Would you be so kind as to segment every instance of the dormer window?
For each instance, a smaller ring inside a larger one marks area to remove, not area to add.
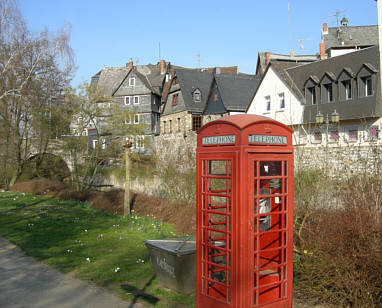
[[[353,96],[353,79],[355,76],[351,71],[350,69],[346,68],[345,68],[339,76],[338,81],[339,97],[340,101],[352,100]]]
[[[365,96],[369,96],[373,95],[372,80],[371,76],[366,77],[362,78],[361,79],[363,85],[364,91]]]
[[[316,105],[317,103],[317,89],[316,89],[320,81],[319,80],[316,76],[310,76],[308,80],[305,83],[304,87],[305,91],[305,95],[306,103],[309,105]]]
[[[352,97],[352,89],[351,80],[344,80],[346,81],[342,81],[342,83],[344,90],[344,96],[345,100],[350,100]]]
[[[310,97],[308,97],[311,104],[315,105],[317,103],[316,96],[316,91],[315,87],[309,87],[308,90],[308,96]]]
[[[331,83],[329,84],[324,84],[325,96],[324,98],[326,98],[328,103],[334,102],[333,101],[333,88]]]
[[[131,78],[129,78],[129,86],[135,87],[135,78],[133,77]]]
[[[193,101],[196,102],[201,102],[201,91],[199,89],[195,89],[197,90],[194,90],[193,95]]]
[[[336,79],[336,77],[332,72],[328,71],[324,75],[320,82],[320,86],[321,102],[323,104],[329,103],[333,103],[335,95],[334,94],[334,87]]]
[[[359,97],[364,97],[373,96],[375,92],[376,84],[376,76],[377,70],[369,63],[364,63],[361,68],[357,74],[357,80]]]

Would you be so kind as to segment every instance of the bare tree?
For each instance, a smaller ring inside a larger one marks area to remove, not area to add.
[[[70,33],[70,27],[64,28],[54,35],[45,30],[37,35],[32,35],[28,30],[14,0],[0,0],[0,106],[1,162],[2,184],[6,186],[11,185],[21,173],[23,165],[29,157],[33,147],[36,152],[44,153],[51,137],[52,128],[57,132],[58,127],[52,127],[52,118],[57,108],[62,108],[64,89],[69,86],[71,75],[74,70],[73,53],[69,45]]]
[[[79,88],[77,92],[73,92],[66,97],[71,107],[71,134],[65,137],[66,150],[69,152],[72,165],[72,182],[77,190],[85,190],[94,186],[96,179],[100,177],[111,165],[122,161],[122,155],[124,150],[122,146],[126,137],[133,137],[143,134],[144,126],[135,124],[131,120],[134,116],[136,112],[129,110],[120,108],[113,98],[105,95],[102,89],[88,84],[85,81]],[[96,142],[90,146],[88,132],[93,132],[93,137]]]

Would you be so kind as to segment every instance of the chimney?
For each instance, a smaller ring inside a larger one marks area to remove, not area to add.
[[[323,40],[320,43],[319,47],[320,49],[320,59],[324,59],[326,58],[325,49],[325,44]]]
[[[165,72],[165,66],[166,68],[165,60],[160,60],[160,74],[164,74]]]
[[[129,69],[129,70],[133,68],[133,61],[131,57],[127,65]]]
[[[322,35],[327,35],[328,33],[328,24],[327,23],[323,23]]]
[[[266,52],[265,54],[266,60],[265,62],[266,66],[270,63],[270,55],[271,57],[270,52]]]

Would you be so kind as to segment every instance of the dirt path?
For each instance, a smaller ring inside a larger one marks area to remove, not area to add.
[[[25,256],[23,252],[17,247],[11,243],[0,237],[0,307],[27,308],[43,308],[47,307],[64,308],[136,308],[145,308],[141,304],[125,302],[118,297],[107,292],[103,289],[63,274],[39,262],[33,258]]]

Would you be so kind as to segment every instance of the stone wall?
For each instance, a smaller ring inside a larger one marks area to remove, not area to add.
[[[341,176],[364,173],[373,174],[379,173],[379,168],[382,162],[382,154],[381,147],[374,145],[365,146],[355,145],[348,145],[350,146],[334,147],[301,147],[295,146],[295,170],[304,169],[319,169],[327,171],[330,175],[343,175]]]

